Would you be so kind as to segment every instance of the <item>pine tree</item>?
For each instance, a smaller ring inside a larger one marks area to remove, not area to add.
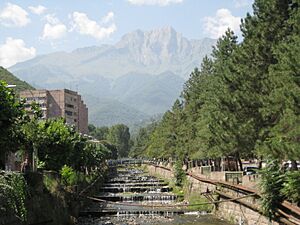
[[[275,58],[278,63],[270,67],[268,75],[269,75],[267,82],[271,92],[265,100],[261,112],[262,117],[267,124],[261,132],[262,139],[257,146],[261,153],[268,155],[271,157],[283,160],[299,160],[300,156],[300,146],[299,142],[300,134],[300,78],[300,27],[299,23],[300,19],[300,14],[299,1],[293,1],[293,4],[290,4],[290,17],[287,22],[290,28],[290,34],[279,43],[274,49]]]
[[[253,5],[253,15],[248,14],[243,22],[241,27],[244,39],[237,53],[233,58],[236,63],[235,70],[232,82],[237,88],[235,99],[240,109],[239,111],[241,122],[240,126],[245,128],[242,142],[247,143],[248,149],[255,149],[256,143],[265,139],[265,135],[261,131],[265,129],[269,123],[268,118],[262,115],[261,110],[271,91],[271,86],[269,82],[269,70],[271,65],[277,64],[278,60],[273,49],[291,32],[291,27],[288,23],[288,19],[290,15],[290,10],[291,0],[285,0],[281,1],[273,0],[266,1],[262,0],[256,0]]]

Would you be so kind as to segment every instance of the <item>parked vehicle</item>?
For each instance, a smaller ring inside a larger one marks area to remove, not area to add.
[[[249,175],[256,174],[258,169],[260,168],[252,166],[251,166],[247,166],[243,168],[244,174],[245,175]]]
[[[291,161],[286,161],[284,162],[283,163],[283,168],[286,170],[291,170],[293,166]],[[299,169],[300,171],[300,161],[296,161],[298,171]]]

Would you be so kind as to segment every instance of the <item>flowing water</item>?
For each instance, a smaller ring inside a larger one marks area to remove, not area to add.
[[[84,225],[169,225],[227,225],[224,221],[217,219],[212,215],[201,212],[193,212],[189,211],[185,208],[180,208],[175,206],[182,203],[177,201],[177,196],[172,193],[170,187],[164,181],[149,175],[140,170],[132,168],[127,168],[120,170],[99,189],[99,193],[93,197],[103,200],[103,202],[96,201],[80,213],[79,224]]]

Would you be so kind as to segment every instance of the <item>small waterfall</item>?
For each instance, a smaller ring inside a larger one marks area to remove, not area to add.
[[[89,209],[92,213],[85,213],[90,216],[88,223],[78,223],[81,225],[117,225],[140,224],[144,224],[149,221],[153,221],[153,224],[162,224],[162,222],[169,222],[175,217],[181,215],[191,215],[199,217],[200,214],[192,212],[189,213],[175,207],[172,208],[167,206],[176,204],[177,196],[171,193],[171,188],[169,188],[163,180],[145,174],[144,171],[134,168],[123,169],[118,171],[117,175],[108,180],[100,189],[98,194],[94,197],[108,201],[107,203],[100,203],[98,202]],[[90,219],[95,216],[95,223],[90,223]],[[199,225],[201,224],[192,223],[188,223],[192,225]],[[162,207],[153,207],[153,205],[159,205]],[[184,225],[184,223],[177,224],[175,225]],[[137,223],[133,223],[133,221],[140,221]],[[209,225],[214,223],[205,223]]]

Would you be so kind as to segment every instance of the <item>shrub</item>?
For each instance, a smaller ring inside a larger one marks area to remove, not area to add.
[[[274,217],[275,211],[277,208],[279,204],[283,199],[282,195],[281,194],[281,190],[283,186],[283,181],[284,175],[279,166],[279,162],[275,160],[270,162],[269,162],[267,166],[262,170],[261,171],[261,178],[260,185],[262,193],[261,204],[262,202],[262,210],[264,214],[270,218]]]
[[[62,177],[62,179],[65,184],[65,185],[70,186],[75,185],[77,182],[77,177],[76,173],[73,169],[73,168],[66,165],[64,165],[60,171],[60,173]]]
[[[284,182],[283,187],[281,191],[282,195],[288,200],[299,205],[300,203],[300,171],[290,171],[286,173],[284,177]]]
[[[15,173],[7,173],[3,175],[1,173],[0,176],[0,204],[1,202],[0,208],[0,214],[2,213],[1,211],[8,212],[13,212],[14,215],[22,221],[25,222],[27,219],[27,210],[25,206],[25,201],[27,193],[27,186],[26,182],[24,178],[21,174]]]

